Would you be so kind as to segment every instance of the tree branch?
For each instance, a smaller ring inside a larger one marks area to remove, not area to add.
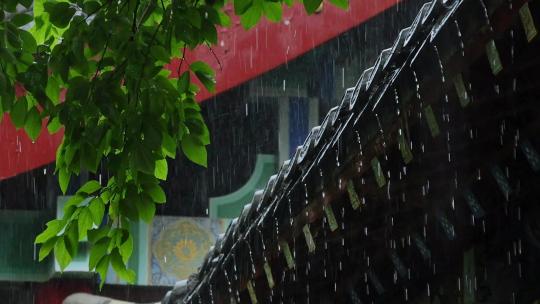
[[[141,69],[141,75],[143,75],[145,66],[146,66],[150,52],[150,50],[154,42],[158,32],[162,25],[165,19],[166,18],[163,18],[156,28],[152,35],[150,42],[144,57],[143,63]],[[138,79],[136,87],[136,96],[135,100],[138,100],[139,96],[139,91],[142,80],[142,76],[138,78]]]
[[[185,59],[186,50],[186,46],[184,45],[182,53],[182,57],[178,68],[177,71],[178,76],[180,76],[180,71],[182,66]]]
[[[207,47],[208,47],[210,51],[213,55],[217,62],[219,66],[221,72],[223,70],[222,67],[222,65],[218,57],[215,53],[213,49],[210,44],[207,43]]]
[[[137,15],[140,3],[140,0],[137,0],[133,13],[132,29],[132,33],[133,35],[132,37],[133,39],[136,33],[138,28],[137,23]]]
[[[148,18],[152,13],[156,6],[156,0],[151,0],[141,16],[141,18],[139,19],[137,27],[139,28]]]

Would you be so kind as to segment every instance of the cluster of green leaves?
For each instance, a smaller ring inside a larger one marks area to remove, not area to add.
[[[195,98],[200,85],[211,92],[215,91],[215,73],[205,62],[186,63],[178,78],[173,80],[164,66],[174,57],[182,58],[186,49],[204,45],[210,46],[217,43],[217,27],[231,25],[230,17],[225,12],[226,0],[3,0],[0,4],[0,117],[8,112],[16,128],[23,128],[31,139],[37,139],[45,122],[49,132],[54,133],[64,126],[64,138],[56,156],[56,170],[61,190],[65,193],[73,176],[85,171],[96,173],[99,167],[106,167],[110,177],[106,186],[92,180],[81,187],[65,206],[63,217],[49,222],[45,231],[36,237],[36,243],[41,244],[39,256],[40,261],[53,252],[61,268],[65,269],[77,253],[80,241],[87,239],[91,246],[89,269],[97,271],[103,279],[110,264],[125,281],[134,282],[136,274],[126,266],[134,248],[129,223],[152,220],[157,204],[165,203],[166,197],[159,183],[167,178],[167,158],[175,158],[178,149],[193,163],[207,166],[206,146],[210,143],[209,133]],[[293,0],[235,0],[231,3],[245,28],[253,27],[263,16],[273,21],[280,21],[284,4],[292,5]],[[321,4],[322,0],[303,0],[303,6],[312,14]],[[346,7],[349,0],[329,0],[340,7]],[[15,86],[23,87],[26,94],[16,94]]]
[[[268,20],[275,21],[280,21],[282,17],[283,4],[290,6],[294,5],[295,0],[234,0],[234,11],[236,15],[240,16],[240,20],[243,26],[247,29],[251,28],[259,22],[262,16],[265,16]],[[298,0],[298,2],[302,2],[304,7],[308,14],[314,14],[321,6],[324,0]],[[349,4],[349,0],[327,0],[332,4],[343,9],[347,9]]]

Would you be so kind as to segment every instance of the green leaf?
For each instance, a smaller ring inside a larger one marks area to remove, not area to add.
[[[76,192],[79,193],[84,193],[89,195],[92,194],[98,190],[101,189],[101,186],[99,182],[95,180],[91,180],[87,182]]]
[[[107,201],[108,203],[111,197],[111,193],[107,190],[105,190],[101,192],[100,197],[103,203],[107,204]],[[109,186],[108,184],[107,186]]]
[[[127,239],[117,248],[119,248],[119,252],[121,256],[124,263],[125,264],[127,264],[132,254],[133,250],[133,239],[129,231],[125,230],[124,233],[127,234]]]
[[[84,2],[83,11],[87,14],[91,14],[97,12],[101,5],[100,4],[98,1],[94,1],[92,0],[90,1],[86,1]]]
[[[205,63],[201,61],[195,61],[190,65],[190,69],[194,72],[197,77],[209,92],[215,92],[215,73],[213,69]]]
[[[162,148],[164,155],[168,157],[175,158],[176,154],[177,145],[173,138],[167,133],[163,133],[162,140]]]
[[[135,283],[136,275],[132,270],[126,268],[126,265],[124,264],[119,252],[115,249],[116,250],[113,250],[110,256],[111,256],[111,264],[116,273],[117,273],[122,280],[124,280],[129,283]]]
[[[65,2],[60,2],[56,3],[46,2],[44,5],[45,11],[49,13],[50,17],[50,21],[56,26],[60,28],[64,28],[67,27],[76,11],[69,3]]]
[[[168,63],[170,60],[170,55],[168,51],[163,47],[158,45],[153,45],[150,50],[151,55],[156,59],[161,61],[165,63]]]
[[[153,156],[152,155],[151,151],[150,151],[144,147],[140,147],[133,151],[133,154],[134,152],[133,159],[135,168],[140,171],[146,173],[150,174],[154,174],[155,165],[155,161]]]
[[[107,253],[107,249],[109,245],[110,240],[109,238],[105,238],[96,243],[91,247],[89,257],[89,270],[95,270],[98,265],[98,264]]]
[[[62,126],[58,117],[52,117],[54,118],[50,119],[47,125],[47,128],[50,134],[54,134],[59,131]]]
[[[181,142],[181,147],[183,152],[189,160],[204,167],[208,166],[207,165],[207,152],[205,146],[200,144],[194,137],[188,135],[183,138]]]
[[[85,195],[78,194],[71,196],[65,204],[64,206],[64,210],[65,214],[67,214],[67,210],[70,208],[78,206],[87,196]]]
[[[4,2],[2,2],[3,5],[3,9],[2,12],[4,9],[8,12],[16,12],[17,10],[18,1],[16,0],[4,0]]]
[[[59,176],[58,174],[60,188],[63,194],[65,194],[67,190],[69,183],[71,175],[71,172],[68,171],[67,168],[60,168],[59,171]]]
[[[105,207],[105,205],[102,200],[101,197],[97,197],[92,200],[88,206],[89,209],[92,215],[93,220],[94,224],[98,225],[98,226],[102,223],[104,215]]]
[[[140,199],[135,200],[135,204],[140,217],[140,218],[144,220],[145,222],[150,223],[154,216],[155,212],[155,203],[149,200],[145,200],[138,198]]]
[[[144,140],[143,142],[144,146],[148,148],[153,151],[161,149],[162,141],[162,131],[155,127],[159,125],[158,121],[149,120],[144,123],[142,133],[143,131]]]
[[[73,218],[74,218],[78,217],[80,212],[81,212],[78,207],[72,206],[64,206],[64,212],[63,219],[67,224]]]
[[[6,62],[14,62],[17,60],[14,56],[12,52],[7,48],[0,48],[0,59],[2,59]]]
[[[190,82],[190,75],[189,71],[185,71],[178,79],[177,83],[178,91],[181,93],[186,93],[188,90]]]
[[[86,237],[87,233],[88,230],[92,228],[93,224],[93,216],[90,210],[86,207],[82,207],[80,213],[78,217],[78,241],[82,240]]]
[[[72,259],[72,257],[69,253],[67,248],[66,245],[64,237],[60,237],[56,242],[54,247],[54,251],[55,257],[62,271],[68,266]]]
[[[58,79],[55,77],[49,77],[47,81],[47,85],[45,91],[47,96],[55,105],[59,103],[60,89],[60,85]]]
[[[28,106],[27,101],[25,97],[23,97],[18,100],[13,106],[11,110],[10,115],[12,121],[16,128],[20,128],[24,127],[27,113]]]
[[[272,21],[277,22],[281,20],[282,16],[282,6],[281,2],[274,2],[264,1],[263,4],[264,13],[267,18]]]
[[[63,82],[67,82],[68,81],[69,71],[70,66],[68,61],[64,59],[56,57],[53,56],[50,61],[49,64],[50,69],[58,75]],[[69,86],[73,91],[73,86]],[[55,50],[60,47],[58,45],[55,49]],[[60,56],[60,54],[57,55]],[[59,53],[61,52],[60,50]]]
[[[21,27],[29,23],[33,20],[33,17],[27,14],[20,13],[13,16],[11,20],[14,25],[18,27]]]
[[[218,12],[219,16],[219,25],[224,26],[222,27],[227,27],[231,26],[231,18],[224,12],[220,12],[222,11]]]
[[[53,237],[41,245],[39,253],[39,260],[40,262],[44,260],[50,253],[54,247],[57,240],[57,237]]]
[[[65,150],[64,159],[65,163],[68,167],[71,166],[73,161],[76,154],[78,154],[78,150],[79,150],[78,146],[71,144],[70,145],[66,145],[64,146]]]
[[[201,30],[203,36],[205,40],[211,44],[217,44],[217,31],[215,25],[210,22],[204,22]]]
[[[214,75],[215,73],[212,68],[202,61],[195,61],[190,65],[190,69],[194,72],[198,72],[211,75]]]
[[[349,0],[329,0],[330,2],[331,3],[336,6],[343,9],[348,9],[349,5]]]
[[[89,143],[84,143],[81,149],[80,148],[81,154],[81,164],[87,169],[91,172],[95,173],[97,169],[100,154],[94,146]]]
[[[111,241],[107,250],[109,253],[114,249],[118,247],[119,243],[119,239],[121,239],[122,235],[122,230],[118,228],[112,228],[109,234]]]
[[[96,272],[99,274],[100,278],[100,288],[102,288],[102,287],[105,282],[108,270],[110,258],[110,256],[106,255],[98,262],[98,263],[96,267]]]
[[[309,14],[313,14],[320,6],[322,2],[322,0],[303,0],[303,3],[305,8],[308,13]]]
[[[59,232],[64,228],[66,223],[63,220],[57,219],[49,221],[47,224],[47,228],[40,234],[36,237],[35,242],[37,244],[46,242],[54,237],[56,237]]]
[[[258,5],[252,5],[246,12],[240,16],[240,20],[245,29],[249,29],[256,25],[259,21],[262,15],[263,11],[262,7]]]
[[[13,24],[9,22],[5,24],[6,29],[5,31],[5,35],[7,43],[12,47],[18,50],[21,48],[22,44],[21,45],[22,42],[19,34],[20,30],[14,25]]]
[[[111,229],[107,226],[89,230],[87,233],[88,239],[90,242],[94,244],[101,240],[103,238],[107,236],[110,230]]]
[[[32,6],[33,1],[31,0],[19,0],[18,2],[24,6],[24,7],[29,8],[30,8],[31,4]]]
[[[67,229],[67,231],[64,235],[66,249],[71,257],[75,257],[77,254],[79,242],[78,221],[79,220],[72,220]]]
[[[111,199],[109,206],[109,214],[112,218],[116,218],[118,215],[120,204],[119,196],[116,196]]]
[[[188,8],[184,13],[187,19],[190,23],[192,25],[196,28],[199,29],[201,29],[202,21],[201,15],[198,9],[194,8]]]
[[[22,43],[23,51],[27,53],[28,53],[29,57],[31,53],[35,53],[37,49],[37,44],[35,38],[28,32],[23,30],[19,32]]]
[[[140,215],[138,211],[137,205],[141,198],[138,192],[136,187],[134,185],[130,185],[127,190],[125,199],[120,202],[120,214],[127,217],[133,221],[137,221]]]
[[[7,85],[7,80],[5,74],[2,72],[0,72],[0,92],[5,92],[8,86]],[[0,101],[0,109],[2,109],[2,104]],[[2,94],[0,94],[0,99],[2,98]],[[0,110],[1,113],[3,113],[3,110]]]
[[[120,274],[120,278],[121,278],[127,282],[131,284],[134,284],[136,281],[136,274],[133,270],[129,269],[126,269],[126,271],[121,273]]]
[[[165,193],[159,184],[145,184],[144,187],[144,192],[148,194],[152,199],[155,203],[165,203],[166,201],[166,197]]]
[[[166,159],[156,160],[155,167],[154,176],[159,179],[164,180],[166,180],[167,179],[168,167]]]
[[[24,125],[24,129],[25,131],[32,141],[35,141],[38,137],[41,131],[42,123],[40,116],[40,114],[36,107],[33,107],[27,112]]]
[[[241,15],[245,12],[252,6],[253,0],[234,0],[234,10],[236,15]]]
[[[137,201],[141,200],[138,198],[134,198],[130,200],[124,200],[120,201],[119,206],[119,214],[128,218],[133,221],[137,221],[139,217],[138,209],[137,209],[136,205],[136,201]]]

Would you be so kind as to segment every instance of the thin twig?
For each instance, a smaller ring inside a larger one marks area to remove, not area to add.
[[[93,78],[92,77],[92,82],[91,84],[92,86],[89,93],[87,100],[90,99],[94,92],[95,88],[96,78],[97,80],[98,75],[102,68],[102,63],[107,51],[109,42],[110,42],[112,35],[112,33],[109,33],[109,35],[106,41],[102,55],[97,65],[96,70],[96,71]]]
[[[208,47],[210,51],[213,55],[217,62],[219,66],[220,71],[224,70],[222,69],[222,65],[218,57],[215,53],[213,49],[210,45],[210,44],[207,43],[207,47]]]
[[[7,77],[7,72],[2,62],[0,62],[0,66],[6,75]]]
[[[156,0],[149,1],[149,2],[141,16],[140,21],[139,19],[137,27],[140,28],[147,19],[152,13],[155,7]]]
[[[83,22],[86,22],[88,18],[89,18],[99,12],[105,5],[110,6],[112,4],[113,0],[108,0],[110,1],[105,2],[101,5],[95,10],[89,14],[85,16],[85,18],[77,24],[77,25]]]
[[[161,22],[158,25],[153,33],[146,53],[144,57],[143,63],[141,69],[141,77],[139,77],[137,82],[136,89],[136,96],[135,100],[137,101],[139,97],[139,91],[142,80],[142,76],[144,73],[144,69],[147,63],[151,48],[154,42],[155,38],[165,19],[164,17]]]
[[[133,35],[132,37],[133,39],[137,31],[137,16],[138,10],[140,3],[140,1],[138,0],[135,5],[135,7],[133,13],[132,30]]]
[[[178,77],[180,77],[180,71],[182,66],[185,59],[186,49],[186,45],[184,45],[182,53],[182,57],[179,65],[177,71]]]

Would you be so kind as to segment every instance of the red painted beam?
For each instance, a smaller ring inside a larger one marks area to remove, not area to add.
[[[345,11],[326,3],[321,13],[309,17],[300,4],[284,10],[282,22],[272,23],[265,20],[249,31],[245,31],[241,26],[238,18],[234,17],[232,27],[219,29],[217,46],[213,47],[214,54],[206,47],[200,47],[188,53],[183,69],[193,60],[204,60],[217,70],[216,78],[217,82],[216,93],[221,93],[285,63],[307,52],[311,49],[356,26],[394,5],[401,0],[350,0],[350,8]],[[54,161],[57,148],[61,141],[63,132],[51,136],[44,127],[36,142],[32,143],[22,130],[16,131],[6,114],[0,125],[0,180],[34,169]],[[203,89],[198,96],[199,102],[207,99],[213,95]],[[167,67],[173,71],[174,78],[180,61],[176,59]],[[228,13],[232,16],[232,9],[228,8]],[[221,62],[221,69],[216,58]]]
[[[284,9],[282,22],[274,23],[264,20],[254,28],[247,31],[240,25],[239,18],[233,17],[233,25],[228,28],[219,29],[218,36],[218,45],[213,47],[214,55],[208,47],[200,47],[186,54],[186,61],[202,60],[209,63],[217,72],[216,77],[217,82],[216,93],[223,92],[285,63],[307,52],[313,48],[364,22],[374,16],[401,1],[402,0],[350,0],[350,8],[345,11],[325,2],[322,12],[314,15],[308,16],[301,4],[297,4],[291,8]],[[202,101],[212,96],[208,91],[202,90],[198,95],[198,100]],[[174,60],[169,67],[173,71],[172,76],[176,77],[179,60]],[[232,16],[232,8],[228,8],[227,13]],[[221,62],[221,70],[216,58]],[[184,64],[183,69],[188,65]]]
[[[16,130],[8,116],[6,114],[0,124],[0,180],[11,177],[44,165],[54,161],[57,148],[61,142],[63,136],[63,132],[59,132],[53,135],[49,134],[44,123],[42,128],[42,132],[34,144],[22,130]]]

